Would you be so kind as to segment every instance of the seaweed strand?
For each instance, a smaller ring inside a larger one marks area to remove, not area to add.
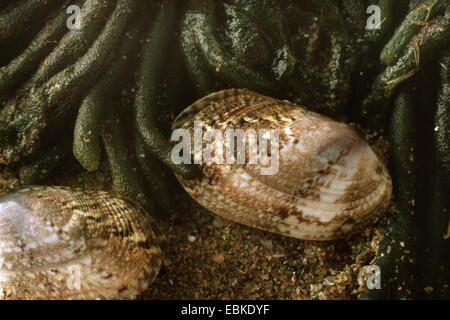
[[[159,130],[156,125],[156,112],[158,92],[159,85],[162,80],[162,75],[166,62],[165,57],[173,29],[167,26],[173,26],[177,15],[176,7],[173,1],[166,1],[160,11],[155,22],[150,31],[148,41],[144,47],[142,61],[139,70],[137,85],[138,87],[135,102],[135,118],[137,131],[142,139],[146,149],[169,167],[177,174],[189,179],[194,178],[197,171],[193,165],[182,164],[178,165],[172,162],[171,157],[172,146]]]

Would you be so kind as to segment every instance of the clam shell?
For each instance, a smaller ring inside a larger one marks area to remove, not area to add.
[[[0,297],[8,299],[89,299],[132,298],[147,288],[157,275],[161,264],[160,236],[156,224],[140,206],[127,199],[111,195],[105,192],[91,192],[69,189],[62,187],[27,187],[0,197]]]
[[[248,160],[248,142],[246,146],[246,162],[242,164],[218,164],[214,162],[201,163],[201,176],[191,181],[177,177],[187,192],[204,207],[221,216],[249,226],[291,237],[312,240],[328,240],[342,238],[362,230],[378,219],[390,203],[392,188],[391,179],[386,168],[360,134],[351,126],[333,120],[286,101],[282,101],[242,89],[230,89],[211,94],[192,104],[175,119],[172,129],[185,128],[193,135],[194,122],[200,121],[204,130],[217,129],[225,135],[225,129],[279,129],[279,169],[274,175],[261,175],[261,163],[251,164]],[[225,139],[223,145],[215,144],[215,154],[225,154]]]

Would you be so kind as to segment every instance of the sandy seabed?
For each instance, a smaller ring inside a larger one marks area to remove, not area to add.
[[[392,208],[378,222],[361,233],[346,239],[325,242],[300,240],[269,233],[235,223],[214,214],[203,208],[191,199],[179,186],[171,195],[175,208],[170,217],[156,218],[167,238],[167,242],[164,248],[165,258],[158,277],[148,290],[141,295],[139,299],[356,299],[365,286],[365,271],[375,256],[387,221],[386,216],[392,214]],[[111,190],[112,185],[107,162],[103,161],[99,170],[92,172],[83,171],[74,160],[55,172],[45,184],[78,187],[89,190]],[[3,192],[18,186],[19,181],[14,171],[4,168],[0,175],[0,185]]]

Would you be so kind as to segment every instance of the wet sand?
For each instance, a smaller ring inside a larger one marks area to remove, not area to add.
[[[159,275],[148,291],[141,295],[140,299],[356,299],[365,285],[364,271],[373,259],[382,237],[382,232],[387,222],[386,216],[373,226],[363,232],[348,239],[323,242],[305,241],[277,235],[247,227],[230,221],[213,214],[196,203],[179,187],[172,194],[172,201],[177,204],[173,214],[165,219],[157,219],[167,238],[164,263]],[[73,161],[57,171],[45,184],[64,185],[93,190],[111,190],[112,185],[107,164],[104,160],[99,170],[94,172],[84,171]],[[19,182],[14,171],[7,169],[1,169],[0,184],[2,191],[16,187]],[[392,214],[390,209],[385,215]]]

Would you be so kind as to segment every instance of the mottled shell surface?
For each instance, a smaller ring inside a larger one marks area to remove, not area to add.
[[[113,196],[105,192],[91,192],[74,190],[63,187],[36,187],[24,188],[0,197],[0,297],[8,299],[95,299],[132,298],[147,288],[158,274],[162,259],[162,255],[159,244],[161,239],[156,224],[141,207],[130,200],[124,198]]]
[[[304,108],[286,101],[282,101],[241,89],[230,89],[211,94],[192,104],[175,119],[172,129],[183,128],[193,131],[195,121],[201,122],[204,130],[214,128],[223,132],[227,129],[279,129],[279,169],[275,175],[262,175],[260,163],[231,164],[201,163],[201,176],[193,180],[178,179],[187,192],[202,205],[214,213],[249,226],[291,237],[312,240],[329,240],[342,238],[362,230],[375,221],[384,213],[390,202],[392,185],[388,171],[358,132],[350,126],[309,111]],[[223,153],[225,148],[217,147],[217,152]]]

